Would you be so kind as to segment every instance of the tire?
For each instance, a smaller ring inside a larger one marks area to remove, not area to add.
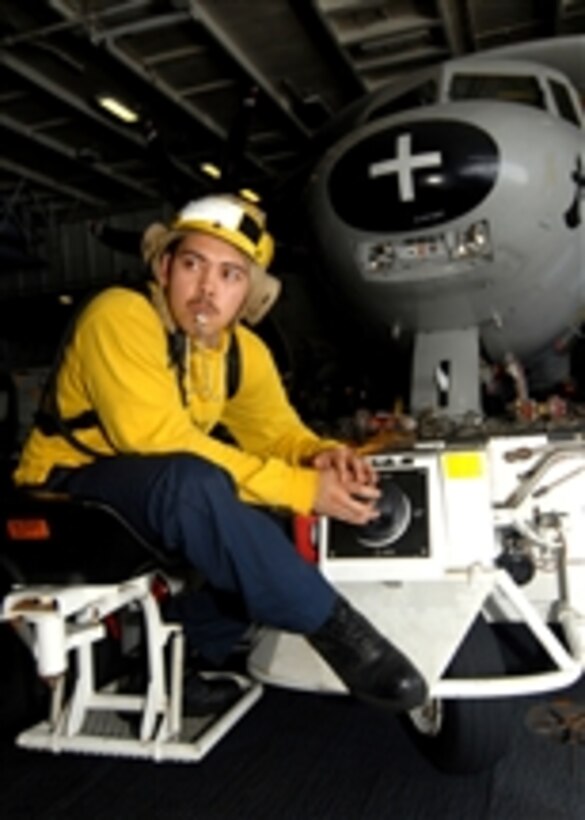
[[[0,678],[0,739],[12,739],[20,731],[47,717],[49,705],[49,692],[45,684],[38,678],[34,661],[29,650],[8,624],[0,624],[0,650],[4,670]]]
[[[10,623],[4,621],[0,626],[0,654],[3,672],[0,676],[0,740],[12,739],[21,731],[47,717],[49,710],[49,689],[39,677],[32,653],[17,634]],[[0,552],[0,601],[8,593],[14,584],[22,580],[9,560]]]
[[[505,697],[486,700],[435,700],[423,709],[402,717],[406,730],[422,753],[433,766],[443,772],[455,774],[470,774],[493,768],[506,752],[510,743],[514,713],[514,701]],[[497,640],[487,622],[480,616],[474,623],[460,649],[448,668],[446,676],[463,678],[487,676],[499,676],[505,674],[505,665]]]

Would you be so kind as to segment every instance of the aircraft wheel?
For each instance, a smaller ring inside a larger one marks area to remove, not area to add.
[[[514,704],[512,699],[499,698],[488,700],[433,700],[402,718],[407,731],[425,757],[439,770],[453,774],[476,773],[493,767],[506,752],[511,738]],[[491,629],[481,616],[474,624],[448,669],[447,677],[497,676],[504,674],[505,668],[499,645]]]

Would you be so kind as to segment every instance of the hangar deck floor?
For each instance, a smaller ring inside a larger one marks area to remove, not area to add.
[[[585,797],[585,745],[558,743],[534,733],[525,724],[525,716],[535,708],[535,701],[517,702],[521,717],[510,751],[493,771],[467,777],[438,775],[416,751],[398,722],[349,699],[270,690],[233,732],[200,764],[157,764],[134,761],[22,751],[5,742],[0,747],[0,815],[4,818],[85,818],[89,820],[125,818],[194,818],[205,820],[425,820],[583,820]],[[567,694],[584,704],[585,680]]]

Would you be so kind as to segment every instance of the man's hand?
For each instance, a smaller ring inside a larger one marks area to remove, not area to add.
[[[319,469],[317,493],[314,505],[314,512],[321,515],[326,515],[354,525],[363,525],[380,516],[375,506],[375,502],[380,496],[380,490],[372,483],[353,480],[341,481],[337,468]]]
[[[348,447],[341,446],[320,452],[312,459],[311,466],[319,471],[332,470],[336,473],[341,483],[345,486],[349,486],[355,483],[373,486],[377,483],[377,474],[369,462],[359,456]]]

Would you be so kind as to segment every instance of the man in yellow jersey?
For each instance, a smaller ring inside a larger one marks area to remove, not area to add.
[[[318,512],[360,526],[375,518],[378,491],[372,469],[348,447],[317,437],[301,421],[289,403],[267,346],[239,319],[255,322],[269,309],[278,293],[278,282],[266,272],[274,250],[262,211],[230,195],[214,195],[187,204],[170,226],[154,225],[145,233],[144,254],[154,276],[147,293],[112,286],[93,299],[81,314],[61,358],[52,386],[53,396],[45,404],[26,443],[15,476],[16,484],[48,487],[111,504],[143,535],[183,554],[207,579],[211,592],[201,610],[201,624],[187,623],[187,635],[204,656],[226,650],[236,627],[258,622],[304,635],[355,695],[393,709],[411,709],[426,698],[426,684],[413,665],[340,596],[315,568],[300,558],[284,532],[261,507],[276,506],[300,513]],[[234,443],[219,440],[210,433],[218,423],[228,429]],[[242,612],[226,614],[224,603],[227,598],[239,600]],[[235,351],[238,375],[235,389],[228,386]],[[213,692],[209,691],[209,709],[213,709]]]

